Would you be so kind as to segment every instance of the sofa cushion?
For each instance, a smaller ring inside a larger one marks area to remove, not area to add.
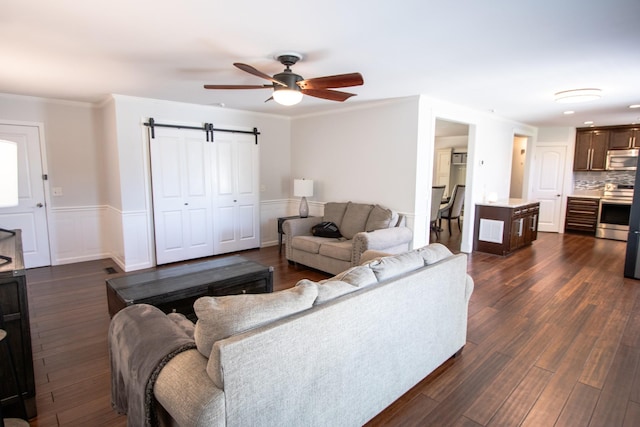
[[[195,328],[194,337],[197,348],[201,354],[208,358],[211,353],[214,342],[255,327],[260,326],[311,307],[318,294],[317,286],[311,282],[288,289],[272,293],[258,294],[248,294],[214,297],[201,297],[194,302],[194,310],[198,318]]]
[[[365,231],[365,226],[370,213],[374,205],[358,203],[349,203],[346,209],[340,228],[341,233],[346,239],[351,239],[359,232]]]
[[[347,206],[351,202],[343,202],[339,203],[333,202],[327,202],[324,207],[324,211],[323,220],[332,222],[336,224],[340,228]]]
[[[353,242],[350,240],[343,241],[333,241],[323,242],[320,246],[318,254],[332,258],[346,261],[350,261],[352,257],[353,246]]]
[[[318,295],[314,303],[314,305],[322,304],[329,301],[356,290],[360,288],[343,281],[333,280],[326,280],[316,284],[318,289]],[[307,279],[303,279],[297,283],[296,287],[309,282],[314,283]]]
[[[375,205],[371,211],[367,220],[365,227],[365,231],[369,232],[390,227],[390,224],[393,217],[393,210],[385,208],[379,205]],[[397,223],[397,217],[396,220]]]
[[[322,244],[330,241],[333,242],[338,242],[338,239],[332,238],[327,238],[315,236],[308,236],[296,236],[291,240],[291,244],[292,248],[300,250],[306,252],[316,254],[320,252],[320,248]]]
[[[334,280],[343,281],[357,287],[364,287],[372,285],[377,283],[378,281],[374,273],[371,268],[362,266],[356,266],[344,271],[345,272],[340,273],[329,280]]]
[[[374,273],[378,281],[382,281],[419,268],[424,266],[425,262],[421,255],[416,251],[410,251],[397,255],[381,258],[380,260],[371,262],[367,265]]]
[[[437,262],[441,260],[449,257],[454,254],[445,246],[439,243],[434,243],[423,247],[416,250],[417,253],[421,255],[424,260],[425,265],[429,265]]]

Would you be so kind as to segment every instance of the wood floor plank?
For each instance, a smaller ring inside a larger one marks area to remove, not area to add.
[[[635,427],[640,426],[640,403],[630,401],[626,411],[624,420],[623,427]]]
[[[602,331],[586,363],[579,381],[584,384],[589,385],[597,389],[602,389],[608,372],[613,362],[615,354],[629,318],[630,313],[624,313],[618,310],[613,310],[608,317],[608,321],[605,327]]]
[[[620,345],[608,374],[590,423],[589,427],[602,427],[619,426],[623,424],[635,375],[640,357],[640,349],[629,347],[624,345]]]
[[[543,369],[534,366],[529,370],[527,374],[492,417],[486,425],[492,427],[515,426],[519,426],[536,401],[538,397],[550,380],[552,373]]]
[[[599,389],[578,382],[574,388],[554,427],[582,427],[588,425],[594,409],[598,400],[600,393]]]
[[[595,343],[596,339],[588,334],[579,334],[572,342],[560,365],[531,410],[523,421],[522,426],[528,427],[551,426],[556,422],[565,404],[573,389],[582,370],[584,363]]]

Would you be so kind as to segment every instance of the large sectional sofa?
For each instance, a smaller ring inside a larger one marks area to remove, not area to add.
[[[131,390],[132,384],[121,384],[123,379],[141,371],[131,365],[136,349],[119,347],[130,341],[141,348],[143,360],[148,356],[148,349],[166,345],[170,337],[177,336],[180,349],[151,376],[156,381],[145,385],[157,400],[150,410],[163,426],[360,426],[374,417],[464,347],[466,340],[468,303],[473,289],[473,280],[466,274],[467,258],[465,254],[454,255],[439,243],[395,255],[371,258],[371,251],[364,254],[363,265],[350,268],[331,278],[320,282],[302,280],[295,287],[268,294],[202,297],[193,305],[199,320],[194,325],[178,314],[166,315],[152,306],[130,306],[119,312],[112,320],[109,339],[114,389]],[[134,330],[140,330],[140,337],[130,337]],[[196,342],[190,347],[185,345],[191,338]]]
[[[393,254],[408,250],[413,237],[413,231],[405,226],[405,218],[394,211],[379,205],[347,202],[342,203],[330,202],[325,204],[323,217],[311,217],[288,220],[283,225],[283,230],[286,237],[286,258],[291,262],[302,264],[332,274],[336,274],[360,263],[360,258],[366,250],[375,250]],[[311,231],[313,226],[321,222],[332,222],[337,225],[342,236],[338,238],[314,236]]]

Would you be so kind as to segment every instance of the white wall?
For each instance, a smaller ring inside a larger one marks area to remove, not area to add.
[[[309,178],[314,180],[314,195],[311,200],[323,202],[334,201],[375,202],[401,212],[413,212],[413,193],[416,170],[415,156],[417,133],[417,97],[381,103],[374,103],[348,109],[292,119],[291,136],[291,183],[294,178]]]

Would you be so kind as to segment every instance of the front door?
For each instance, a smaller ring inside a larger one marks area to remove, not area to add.
[[[47,218],[43,177],[43,168],[41,151],[40,130],[38,126],[32,125],[24,125],[4,124],[0,123],[0,139],[12,141],[18,143],[18,183],[19,205],[14,207],[0,208],[0,228],[22,230],[22,239],[25,267],[30,268],[51,265]]]
[[[540,202],[539,223],[538,231],[546,232],[559,232],[561,229],[561,218],[562,198],[566,158],[566,146],[537,146],[535,150],[534,161],[532,196],[533,199]]]

